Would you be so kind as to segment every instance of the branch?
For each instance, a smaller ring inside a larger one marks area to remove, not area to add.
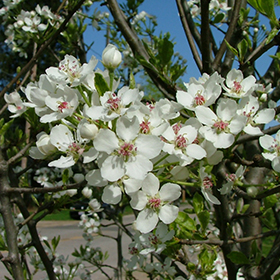
[[[228,240],[211,239],[205,240],[180,240],[180,242],[179,243],[187,245],[205,244],[221,246],[231,244],[242,243],[250,241],[267,237],[279,234],[280,232],[280,230],[273,230],[268,232],[267,232],[251,236],[240,238],[239,238]]]
[[[25,153],[30,147],[33,143],[34,142],[31,142],[29,143],[21,150],[14,156],[7,161],[8,165],[12,164],[13,163],[24,155]]]
[[[11,88],[13,84],[17,82],[22,75],[31,69],[36,62],[37,60],[40,56],[47,48],[60,34],[65,28],[67,24],[70,20],[76,11],[81,7],[85,0],[80,0],[77,4],[73,9],[74,10],[70,11],[68,15],[60,26],[54,34],[54,35],[49,38],[48,40],[43,43],[37,52],[30,60],[12,80],[8,85],[4,87],[4,88],[0,93],[0,98]]]
[[[280,34],[279,34],[275,36],[272,41],[267,44],[266,45],[267,38],[265,38],[257,48],[250,54],[245,62],[240,66],[240,70],[242,71],[246,70],[246,68],[250,67],[258,58],[270,49],[276,45],[279,45],[280,43]]]
[[[229,42],[231,38],[234,33],[235,28],[239,17],[239,14],[242,2],[241,0],[237,0],[239,1],[235,1],[234,8],[233,7],[234,11],[232,17],[231,17],[229,26],[227,32],[221,45],[216,56],[212,65],[213,70],[217,70],[219,65],[221,62],[223,56],[227,48],[226,41]]]
[[[193,57],[200,72],[201,73],[203,73],[202,66],[202,62],[197,49],[195,43],[193,39],[195,38],[197,43],[200,47],[201,43],[201,39],[199,35],[197,35],[197,30],[194,24],[190,15],[189,9],[185,8],[188,7],[186,1],[178,0],[176,0],[178,10],[182,25],[193,55]],[[183,1],[184,7],[182,4]]]
[[[27,193],[32,194],[37,193],[35,194],[40,193],[57,192],[70,189],[78,189],[85,186],[86,185],[86,181],[84,181],[80,183],[71,184],[66,186],[64,185],[62,186],[48,187],[26,188],[10,188],[6,190],[6,192],[11,193],[18,193],[22,194]]]
[[[201,38],[203,38],[203,44],[201,45],[202,61],[203,69],[202,67],[202,72],[210,74],[212,71],[211,72],[210,61],[210,34],[209,15],[209,1],[207,0],[201,0]]]
[[[116,0],[107,0],[107,5],[117,25],[133,52],[136,57],[139,56],[149,62],[150,58],[144,46],[133,29],[132,29],[127,20],[126,17],[120,8]],[[154,67],[151,69],[143,65],[144,68],[152,80],[162,93],[168,98],[174,100],[174,95],[175,97],[177,91],[176,86],[172,86],[170,81],[170,84],[164,81],[160,76],[156,68]],[[168,77],[163,77],[166,78],[168,81]]]

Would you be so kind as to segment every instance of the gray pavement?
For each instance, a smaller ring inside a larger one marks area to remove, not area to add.
[[[82,236],[83,232],[78,226],[79,221],[72,220],[68,221],[43,221],[38,224],[38,231],[41,236],[47,236],[49,241],[55,236],[60,235],[60,240],[59,244],[57,248],[57,254],[63,254],[66,258],[67,254],[69,256],[68,261],[73,261],[75,258],[71,254],[75,248],[79,248],[81,244],[85,244],[85,241]],[[106,260],[106,264],[113,266],[117,266],[117,242],[112,239],[98,236],[94,236],[94,247],[101,247],[103,252],[108,251],[110,257]],[[122,248],[124,257],[127,258],[129,257],[128,250],[128,245],[131,241],[129,237],[125,233],[123,236]],[[108,227],[103,230],[103,234],[115,237],[117,231],[115,226],[111,226],[113,227]],[[92,277],[93,280],[97,279],[98,280],[109,279],[100,272],[96,272]],[[3,275],[8,275],[2,263],[0,263],[0,280],[5,279]],[[46,275],[43,271],[34,276],[33,280],[39,280],[46,279]],[[148,279],[145,275],[141,274],[135,272],[136,279],[143,280]],[[124,222],[127,223],[134,221],[132,216],[126,216]],[[113,273],[111,269],[106,269],[106,273],[112,277],[113,277]],[[106,224],[110,221],[105,221]]]

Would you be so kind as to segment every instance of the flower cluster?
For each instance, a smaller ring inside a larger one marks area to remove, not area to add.
[[[20,56],[27,57],[26,49],[29,43],[35,40],[38,34],[43,32],[48,29],[48,25],[55,26],[57,22],[61,22],[62,18],[52,12],[48,6],[43,6],[37,5],[33,11],[26,11],[21,9],[21,13],[16,16],[14,10],[18,5],[21,1],[20,0],[14,1],[4,1],[4,6],[0,10],[0,16],[2,19],[4,24],[8,24],[5,30],[5,34],[7,38],[4,42],[15,52],[19,52]]]
[[[151,232],[159,223],[170,224],[176,219],[179,209],[173,203],[181,196],[181,187],[174,181],[163,181],[167,171],[174,179],[181,168],[186,168],[195,161],[200,161],[200,169],[196,172],[197,184],[205,198],[211,203],[220,204],[219,200],[211,193],[215,182],[206,171],[206,166],[218,164],[223,158],[222,149],[230,148],[240,134],[263,135],[259,126],[270,122],[274,117],[275,113],[274,109],[259,110],[258,96],[253,96],[253,92],[257,92],[261,86],[264,95],[265,87],[259,85],[253,76],[243,77],[241,70],[232,69],[224,79],[216,73],[210,75],[204,74],[199,80],[191,79],[185,89],[177,92],[177,102],[163,99],[157,102],[145,104],[141,101],[144,95],[138,88],[121,87],[111,74],[121,62],[121,54],[114,45],[108,45],[102,54],[102,63],[108,70],[95,70],[97,59],[93,56],[89,62],[81,65],[75,57],[67,54],[57,67],[51,67],[46,70],[46,74],[41,75],[38,82],[28,84],[23,90],[27,100],[22,102],[16,92],[4,97],[9,104],[9,109],[16,117],[23,112],[23,108],[33,108],[42,123],[50,123],[50,133],[42,132],[37,135],[36,145],[29,152],[34,159],[45,159],[52,156],[49,166],[64,169],[70,168],[80,161],[85,165],[93,163],[96,168],[88,171],[85,175],[88,185],[82,192],[89,200],[92,194],[91,187],[104,187],[102,197],[103,203],[118,204],[124,196],[130,200],[131,207],[139,212],[134,224],[136,229],[145,234]],[[261,139],[261,145],[270,152],[263,154],[273,161],[273,167],[277,170],[279,160],[277,144],[264,135]],[[221,190],[221,194],[227,194],[238,179],[233,179]],[[183,123],[178,118],[182,109],[192,116]],[[95,224],[88,220],[88,228],[94,228]],[[239,180],[243,173],[243,169],[236,173]],[[214,111],[213,103],[217,104]]]

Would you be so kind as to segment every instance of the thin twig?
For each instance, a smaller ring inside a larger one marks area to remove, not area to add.
[[[217,70],[219,65],[221,62],[223,56],[227,48],[226,40],[228,42],[229,42],[234,32],[239,16],[239,14],[242,2],[243,1],[239,0],[237,2],[236,0],[233,9],[234,10],[231,20],[230,18],[230,23],[227,32],[221,45],[216,56],[212,65],[213,70]]]

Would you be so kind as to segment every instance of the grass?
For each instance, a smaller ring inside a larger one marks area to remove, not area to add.
[[[63,209],[59,211],[57,211],[54,213],[50,214],[43,218],[43,220],[48,221],[60,221],[73,220],[70,218],[69,209]]]

